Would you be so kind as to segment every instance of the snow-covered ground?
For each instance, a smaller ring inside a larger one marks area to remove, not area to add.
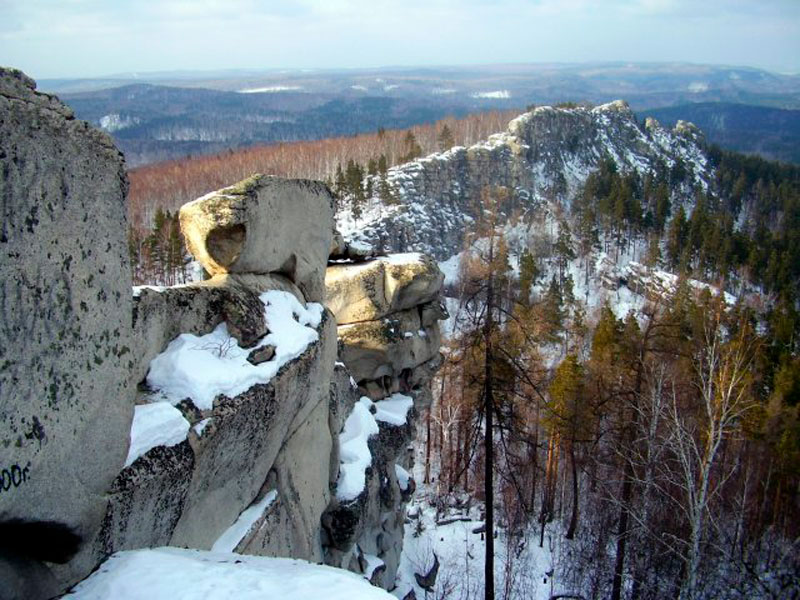
[[[372,586],[361,576],[342,570],[298,560],[247,556],[224,552],[212,552],[165,547],[161,548],[119,552],[113,555],[87,579],[76,586],[67,597],[76,600],[261,600],[277,598],[284,600],[384,600],[393,598],[387,592]]]
[[[433,501],[435,494],[431,486],[418,484],[417,493],[409,506],[405,529],[403,550],[393,595],[401,600],[412,588],[419,599],[427,597],[457,600],[479,599],[483,597],[485,558],[485,533],[480,532],[483,528],[481,503],[473,501],[471,506],[451,507],[438,514]],[[495,546],[495,585],[498,597],[510,600],[547,600],[554,594],[567,592],[559,586],[559,577],[554,558],[559,536],[546,532],[542,549],[538,545],[538,530],[529,529],[510,537],[501,525],[496,531]],[[428,596],[416,582],[415,573],[425,575],[434,564],[434,552],[440,563],[434,593]],[[422,482],[421,464],[414,472],[418,482]]]

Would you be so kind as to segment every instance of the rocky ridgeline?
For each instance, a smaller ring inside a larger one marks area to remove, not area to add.
[[[0,433],[3,481],[0,491],[0,574],[5,598],[47,598],[87,576],[111,552],[166,545],[308,559],[351,569],[390,589],[402,549],[404,507],[414,489],[408,449],[416,413],[430,402],[430,382],[440,363],[438,320],[445,316],[438,297],[443,277],[433,261],[421,255],[374,256],[368,249],[343,244],[333,231],[333,196],[322,183],[257,176],[189,203],[181,209],[181,225],[192,253],[213,277],[205,282],[164,289],[139,288],[132,299],[125,236],[125,177],[121,157],[106,136],[73,119],[70,112],[54,98],[35,92],[34,83],[17,71],[0,70],[0,197],[3,203],[0,278],[3,343],[0,358]]]
[[[444,260],[463,250],[463,236],[484,206],[482,195],[494,187],[505,187],[509,192],[509,200],[501,207],[506,216],[516,213],[523,216],[541,208],[549,200],[568,201],[602,160],[610,157],[621,172],[671,169],[678,163],[687,171],[684,183],[672,192],[677,199],[692,198],[695,186],[706,187],[711,179],[707,158],[702,149],[702,135],[693,125],[680,121],[672,131],[662,128],[653,118],[640,125],[625,101],[616,101],[593,109],[540,107],[511,121],[507,130],[469,148],[458,147],[389,169],[387,180],[396,202],[385,206],[378,197],[368,199],[363,218],[355,221],[345,212],[338,223],[347,239],[401,252],[416,250],[430,254],[438,260]],[[381,190],[380,183],[376,178],[371,189]]]

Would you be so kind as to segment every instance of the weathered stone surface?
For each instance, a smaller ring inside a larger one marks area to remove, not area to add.
[[[109,492],[110,499],[101,530],[93,546],[94,560],[98,562],[115,551],[167,545],[183,509],[194,465],[194,455],[187,440],[173,447],[156,446],[123,470],[115,480]]]
[[[0,493],[0,513],[5,519],[50,520],[66,524],[87,542],[100,527],[106,504],[105,493],[125,461],[133,409],[133,390],[128,384],[128,369],[131,362],[131,277],[126,238],[126,179],[122,157],[108,136],[73,118],[72,111],[51,96],[35,92],[35,83],[19,72],[0,68],[0,344],[0,468],[12,478]],[[64,576],[69,581],[86,574],[92,565],[74,561]],[[14,589],[3,589],[3,593],[13,597]]]
[[[327,311],[319,328],[320,339],[309,347],[301,357],[286,364],[268,384],[254,386],[234,399],[220,396],[215,400],[211,415],[213,428],[199,438],[190,438],[195,455],[195,467],[185,506],[171,540],[172,545],[208,549],[251,503],[261,489],[285,442],[293,431],[306,421],[319,404],[328,405],[330,380],[336,355],[336,336],[332,315]],[[321,467],[327,483],[329,469],[326,456]]]
[[[324,297],[324,272],[331,246],[333,226],[333,195],[323,183],[304,180],[291,180],[261,175],[256,175],[233,186],[220,190],[184,205],[180,211],[181,226],[189,250],[211,275],[226,273],[283,274],[297,284],[309,301],[322,301]]]
[[[376,555],[385,562],[385,571],[379,582],[388,589],[393,586],[402,550],[405,508],[408,497],[403,496],[396,478],[395,464],[413,435],[413,419],[416,414],[412,411],[406,424],[399,427],[379,420],[379,434],[370,438],[368,443],[372,457],[371,466],[367,469],[365,491],[352,501],[344,503],[334,500],[322,518],[327,548],[325,559],[327,564],[349,569],[355,547],[366,553]]]
[[[330,501],[329,476],[330,467],[326,458],[331,455],[332,441],[328,421],[328,399],[322,397],[311,413],[294,428],[278,454],[273,467],[278,495],[276,503],[265,522],[241,549],[243,553],[270,556],[290,556],[302,558],[315,562],[323,562],[323,552],[321,539],[320,518]]]
[[[416,254],[407,254],[374,259],[363,263],[330,265],[326,271],[327,305],[336,316],[339,325],[379,319],[391,313],[409,309],[437,298],[444,278],[436,263],[427,256]]]
[[[343,346],[341,357],[357,382],[398,377],[405,369],[412,369],[434,358],[438,353],[441,342],[441,337],[437,323],[423,327],[418,309],[413,309],[392,314],[378,321],[369,321],[338,327],[338,333]]]
[[[158,291],[147,288],[138,289],[133,304],[133,327],[131,375],[133,383],[141,382],[145,378],[151,360],[166,348],[170,341],[182,333],[200,335],[208,333],[224,320],[230,306],[247,306],[254,312],[247,318],[253,320],[258,316],[263,319],[263,304],[260,308],[253,301],[236,300],[240,298],[252,298],[255,294],[269,290],[287,291],[294,294],[300,301],[305,302],[301,292],[291,281],[280,275],[261,275],[231,274],[215,276],[209,280],[185,286],[177,286]]]

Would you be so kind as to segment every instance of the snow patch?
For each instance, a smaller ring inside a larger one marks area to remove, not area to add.
[[[323,306],[310,302],[305,308],[291,293],[273,290],[259,295],[265,306],[265,316],[270,333],[259,341],[256,347],[271,345],[275,346],[275,355],[272,360],[256,365],[249,363],[247,357],[251,350],[241,348],[229,332],[225,323],[220,324],[211,333],[201,336],[182,334],[170,343],[166,350],[151,361],[147,381],[148,385],[157,392],[156,398],[175,404],[188,397],[200,410],[210,410],[216,397],[221,394],[233,397],[245,392],[254,385],[267,383],[283,365],[299,356],[320,337],[316,329],[321,321]]]
[[[364,578],[370,581],[374,573],[378,568],[385,566],[385,562],[377,556],[371,554],[363,553],[362,555],[366,562],[366,566],[364,572]]]
[[[102,129],[110,133],[125,129],[131,127],[140,123],[140,119],[136,117],[122,116],[116,112],[111,114],[105,115],[99,119],[99,124]]]
[[[247,88],[238,90],[238,93],[248,94],[253,93],[278,93],[283,92],[298,91],[303,89],[302,86],[282,85],[278,85],[274,86],[270,86],[253,88]]]
[[[134,416],[131,426],[129,451],[124,466],[128,467],[138,458],[154,447],[161,446],[174,446],[186,440],[190,425],[179,410],[167,403],[159,402],[151,404],[137,405],[134,409]]]
[[[398,483],[400,490],[404,492],[408,490],[409,482],[411,477],[409,473],[401,466],[395,463],[395,472]]]
[[[456,284],[459,276],[461,259],[463,252],[450,257],[449,259],[438,263],[438,266],[444,275],[444,280],[443,285],[447,286]]]
[[[360,576],[343,570],[292,559],[249,556],[227,553],[163,547],[162,548],[117,552],[106,561],[91,576],[76,586],[68,597],[75,600],[174,600],[182,598],[202,598],[206,600],[262,600],[266,598],[279,598],[283,600],[315,600],[322,598],[329,600],[390,600],[394,598],[383,590],[372,586]]]
[[[213,419],[209,417],[201,420],[196,424],[192,428],[198,437],[202,436],[205,429],[212,420]]]
[[[138,286],[132,286],[132,296],[135,298],[141,296],[143,290],[149,290],[160,293],[165,291],[168,288],[164,286],[150,285],[142,285]]]
[[[366,480],[365,472],[372,462],[372,457],[368,444],[369,437],[379,433],[378,425],[371,411],[373,404],[369,398],[361,397],[346,420],[339,438],[340,452],[340,469],[336,494],[337,499],[344,502],[351,501],[358,497],[365,488]]]
[[[709,84],[705,82],[691,82],[687,87],[688,91],[694,93],[700,93],[705,92],[709,90]]]
[[[380,259],[391,265],[405,265],[422,262],[422,253],[410,252],[412,253],[400,253],[390,254]]]
[[[471,98],[482,99],[508,99],[512,96],[508,90],[493,90],[495,91],[478,92],[471,94]]]
[[[266,494],[262,500],[252,505],[241,513],[237,519],[217,540],[213,545],[211,550],[214,552],[232,552],[250,532],[257,521],[259,521],[276,499],[278,494],[277,490],[272,490]]]
[[[385,422],[395,426],[402,426],[406,424],[408,413],[413,405],[413,398],[402,394],[396,393],[388,398],[373,403],[375,407],[374,420]]]

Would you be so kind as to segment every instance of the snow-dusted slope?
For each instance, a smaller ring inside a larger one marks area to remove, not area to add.
[[[392,204],[382,204],[377,195],[381,187],[376,177],[372,186],[376,195],[369,199],[361,217],[355,221],[348,209],[341,211],[337,218],[339,229],[348,239],[364,241],[384,249],[402,252],[410,250],[423,251],[443,260],[461,251],[464,232],[472,227],[481,205],[481,196],[485,189],[496,186],[507,187],[511,196],[504,212],[525,215],[551,201],[566,203],[603,159],[612,158],[621,172],[670,169],[680,162],[687,174],[684,183],[672,190],[674,197],[690,199],[695,187],[707,188],[711,179],[708,161],[701,147],[701,133],[691,125],[681,122],[672,130],[666,130],[651,118],[642,126],[624,101],[616,101],[593,109],[540,107],[513,120],[506,131],[468,148],[457,147],[388,170],[387,180],[397,202]]]

